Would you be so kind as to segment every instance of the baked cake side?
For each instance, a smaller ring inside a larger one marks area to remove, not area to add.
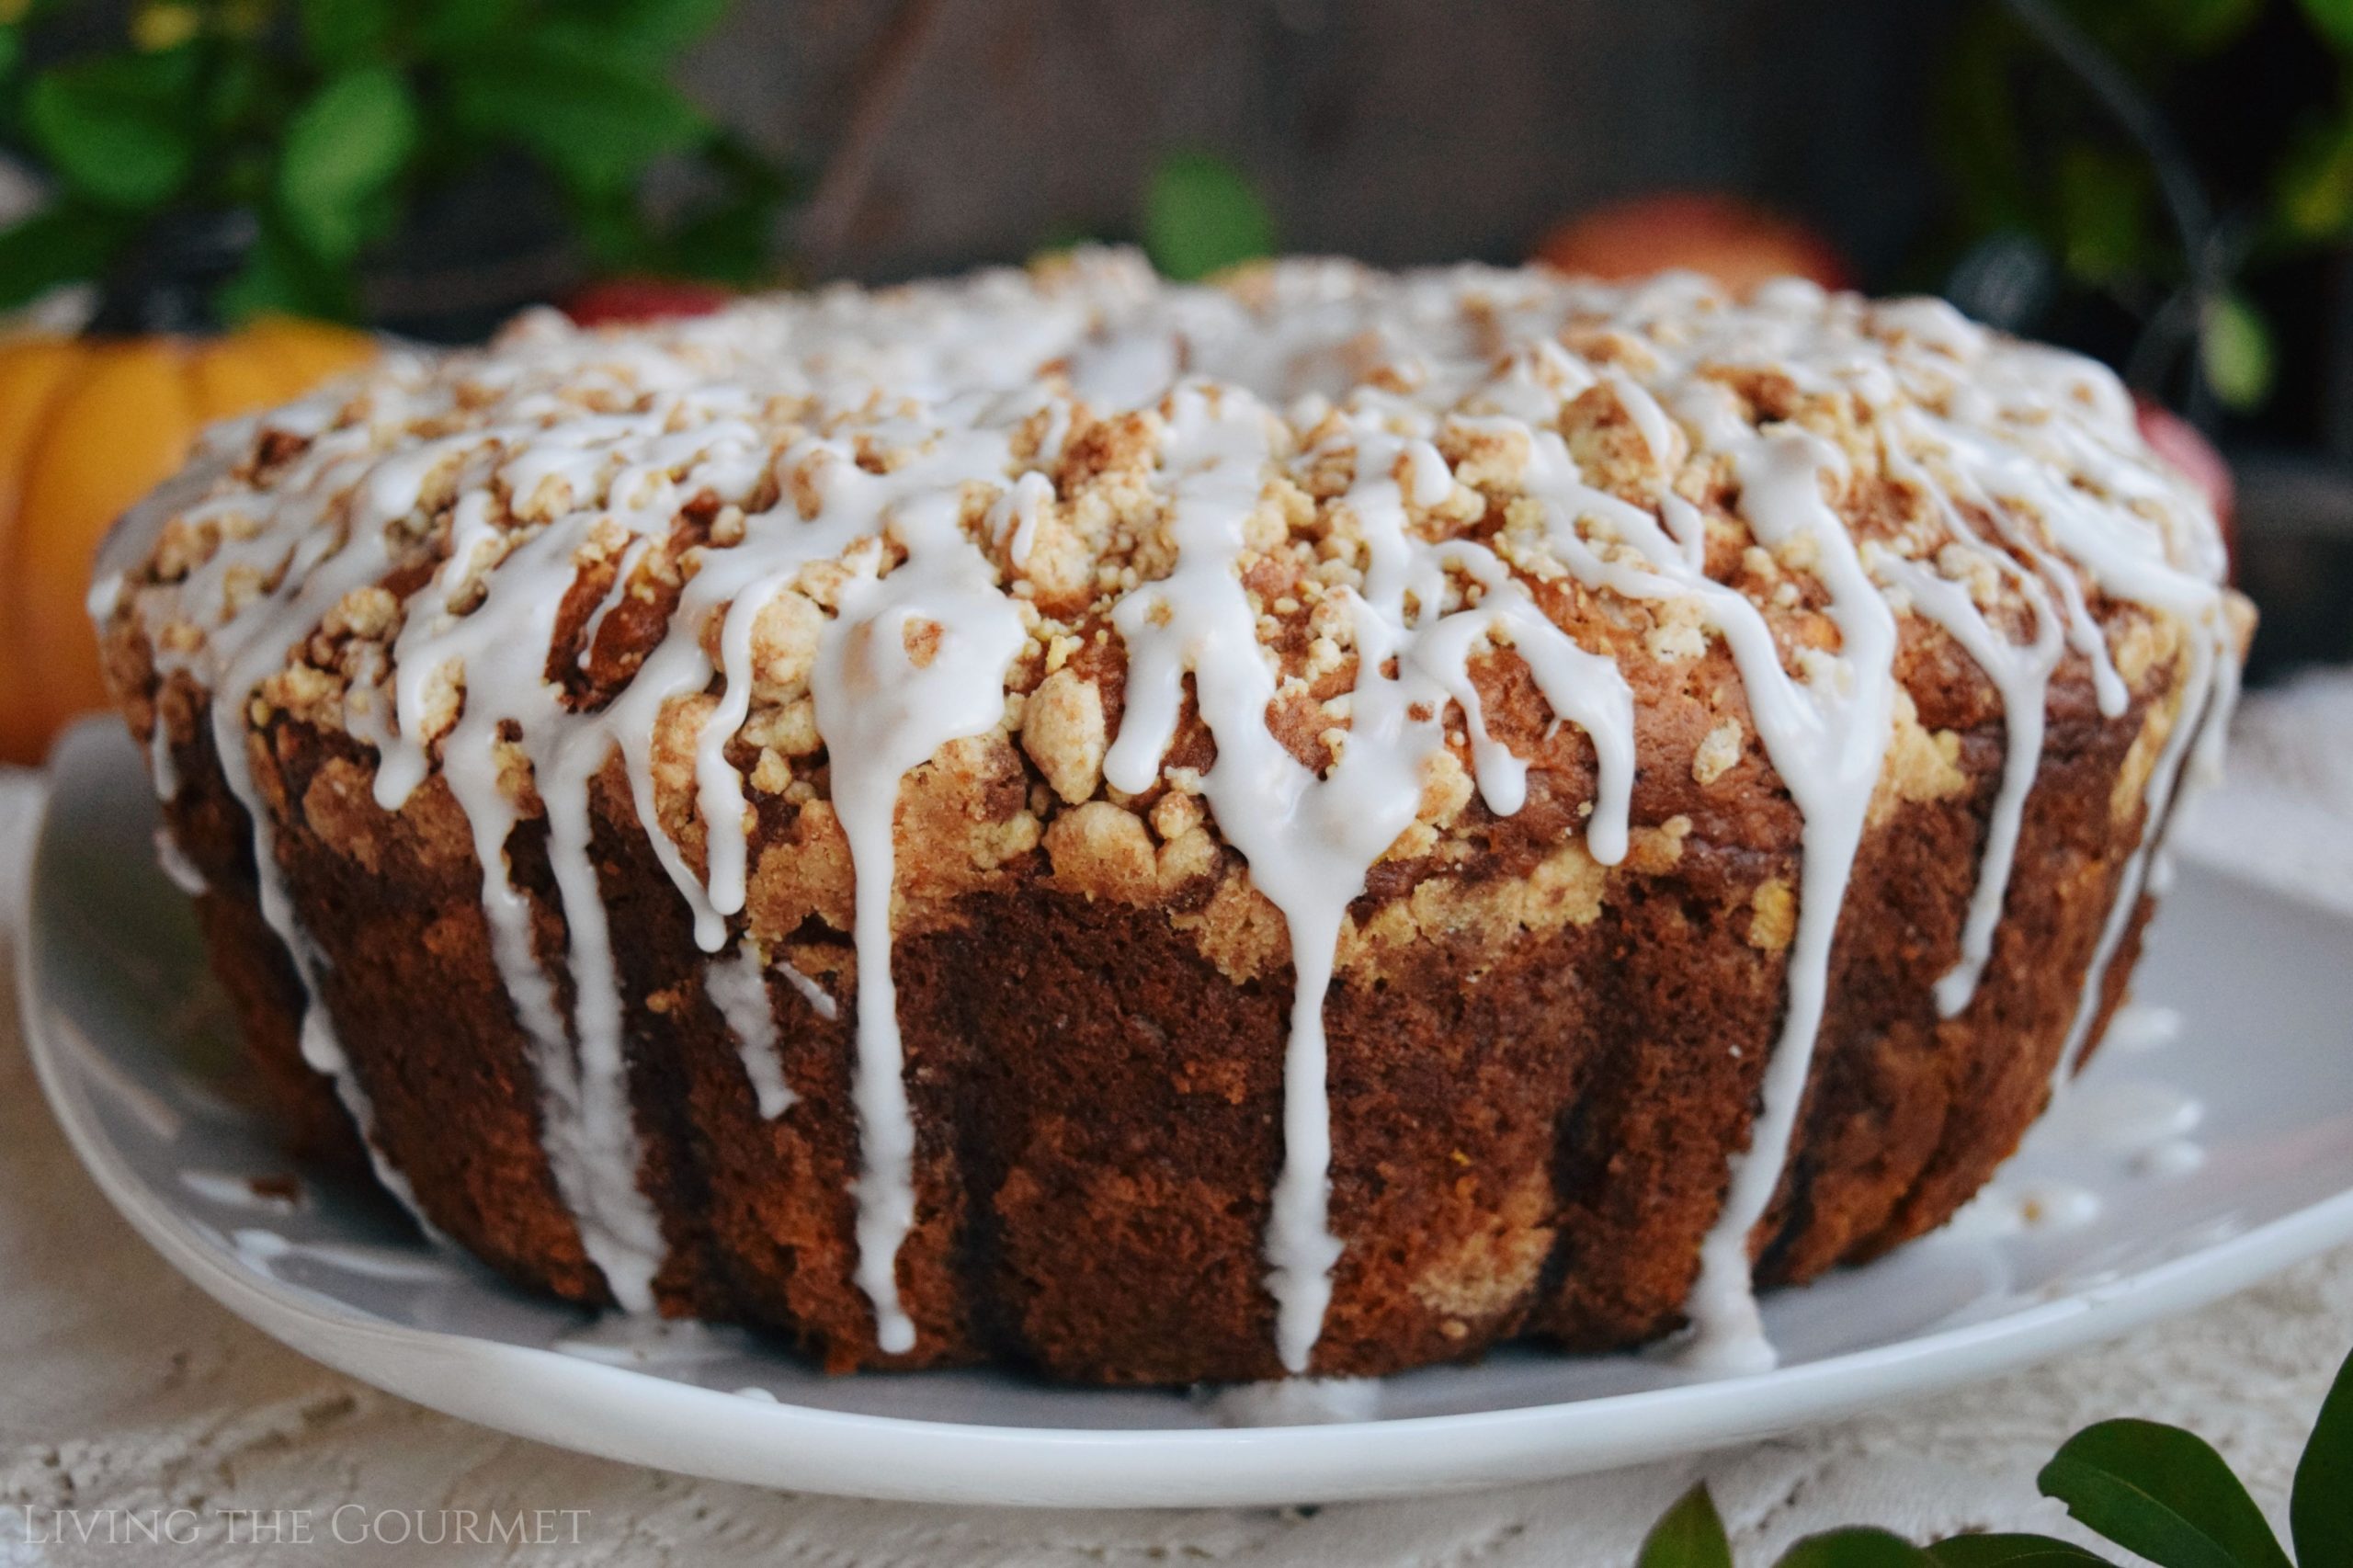
[[[1277,263],[1215,290],[1159,285],[1128,257],[1091,254],[1034,274],[765,302],[662,331],[599,336],[529,322],[484,354],[408,359],[233,433],[117,534],[92,606],[265,1076],[313,1139],[347,1110],[386,1176],[439,1230],[516,1277],[577,1299],[763,1324],[845,1367],[1009,1359],[1076,1379],[1143,1382],[1397,1370],[1533,1333],[1579,1346],[1631,1344],[1691,1323],[1693,1357],[1724,1368],[1766,1362],[1751,1281],[1798,1280],[1938,1224],[1984,1181],[2096,1037],[2129,975],[2161,821],[2229,703],[2244,626],[2204,505],[2140,444],[2124,395],[2095,365],[1984,334],[1932,303],[1878,305],[1784,283],[1738,305],[1686,277],[1623,290],[1478,268],[1392,278],[1334,263]]]

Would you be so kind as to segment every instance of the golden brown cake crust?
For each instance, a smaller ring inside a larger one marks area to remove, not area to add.
[[[747,528],[821,519],[827,450],[883,479],[928,449],[892,445],[892,408],[778,395],[749,416],[777,461],[734,497],[679,487],[655,521],[606,528],[558,476],[530,484],[420,462],[385,553],[234,668],[242,710],[215,711],[210,649],[289,580],[232,562],[343,442],[391,467],[467,434],[506,391],[498,354],[449,369],[397,368],[227,449],[198,506],[179,499],[95,600],[125,717],[158,758],[173,836],[210,885],[199,904],[213,960],[298,1143],[350,1146],[344,1105],[301,1053],[306,994],[332,1019],[345,1102],[433,1225],[515,1279],[585,1302],[611,1300],[551,1124],[547,1057],[490,914],[475,831],[484,799],[513,809],[501,871],[556,1017],[584,1012],[551,755],[512,720],[483,739],[489,795],[449,760],[471,705],[500,700],[483,666],[401,664],[430,594],[457,630],[570,517],[591,517],[535,599],[546,684],[573,716],[618,711],[652,662],[699,643],[710,662],[648,715],[644,749],[585,772],[582,855],[607,925],[634,1187],[657,1221],[650,1293],[661,1311],[772,1329],[838,1369],[1002,1361],[1086,1382],[1238,1381],[1283,1372],[1266,1238],[1281,1180],[1294,971],[1289,930],[1204,791],[1228,742],[1188,673],[1168,744],[1140,790],[1106,780],[1107,753],[1131,722],[1134,631],[1116,618],[1183,557],[1163,465],[1185,394],[1121,414],[1072,393],[1062,427],[1011,435],[1012,472],[961,494],[949,533],[1020,612],[998,716],[934,748],[898,785],[889,960],[913,1147],[914,1216],[892,1266],[914,1347],[885,1350],[861,1251],[860,954],[843,761],[815,727],[828,629],[927,548],[869,536],[793,568],[731,653],[723,612],[677,636],[703,573],[723,572]],[[2040,1110],[2072,1037],[2088,1050],[2124,990],[2143,920],[2143,851],[2192,727],[2218,707],[2212,626],[2082,584],[2084,646],[2057,650],[2058,606],[2027,578],[2079,575],[2034,527],[1999,546],[2005,507],[1912,472],[1870,392],[1703,363],[1734,434],[1708,436],[1632,388],[1679,339],[1671,312],[1630,335],[1572,294],[1556,340],[1601,378],[1550,390],[1550,425],[1603,523],[1572,539],[1537,504],[1544,454],[1476,402],[1397,460],[1406,535],[1493,552],[1507,590],[1624,682],[1627,754],[1553,710],[1528,620],[1466,655],[1406,815],[1346,911],[1326,1005],[1332,1297],[1305,1370],[1384,1374],[1530,1335],[1585,1349],[1644,1342],[1680,1324],[1758,1115],[1791,995],[1809,826],[1732,645],[1691,601],[1595,585],[1635,560],[1625,517],[1684,508],[1693,574],[1745,600],[1780,665],[1810,671],[1854,634],[1810,538],[1763,541],[1733,450],[1768,431],[1823,453],[1821,503],[1892,583],[1906,562],[1962,586],[1971,609],[1929,615],[1892,586],[1886,735],[1827,964],[1824,1018],[1786,1161],[1750,1243],[1760,1283],[1796,1283],[1934,1228],[1976,1191]],[[1329,778],[1354,745],[1364,675],[1345,611],[1376,589],[1362,429],[1306,404],[1288,413],[1235,568],[1277,683],[1263,721],[1290,759]],[[1939,1016],[1999,819],[2015,714],[1955,624],[2022,644],[2050,621],[2052,669],[2036,694],[2046,725],[1984,976],[1955,1017]],[[679,877],[718,885],[698,744],[728,697],[728,669],[748,675],[747,701],[710,757],[743,790],[744,900],[703,937]],[[544,385],[553,433],[666,406],[568,338]],[[1790,307],[1893,355],[1936,321],[1812,297]],[[720,964],[754,951],[770,1046],[724,1005]],[[1484,274],[1443,296],[1476,322],[1488,290],[1553,301],[1556,282]],[[1475,744],[1483,738],[1526,766],[1525,800],[1496,810]],[[366,480],[292,535],[359,538]],[[951,614],[903,632],[915,670],[958,645]],[[1623,778],[1623,860],[1598,848],[1611,778]],[[1937,365],[1938,415],[1964,425],[1965,370]],[[443,412],[372,434],[419,387],[451,399]],[[790,1104],[773,1111],[749,1054],[770,1047]],[[1269,312],[1327,283],[1279,271]],[[2111,500],[2173,527],[2171,493]],[[1373,357],[1349,372],[1377,390],[1411,375]],[[717,350],[692,336],[661,349],[689,367]],[[1703,319],[1730,306],[1685,290],[1670,301]],[[1445,608],[1476,608],[1482,589],[1448,579]]]

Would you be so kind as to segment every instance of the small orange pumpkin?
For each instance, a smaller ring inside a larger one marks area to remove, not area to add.
[[[350,329],[287,318],[265,318],[221,336],[69,337],[37,334],[0,343],[0,760],[34,763],[63,723],[106,701],[94,635],[84,608],[97,544],[115,518],[183,464],[202,425],[292,399],[330,375],[363,362],[376,351],[371,337]]]

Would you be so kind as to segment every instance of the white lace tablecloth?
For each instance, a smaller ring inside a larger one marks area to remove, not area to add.
[[[2055,1444],[2087,1421],[2127,1413],[2191,1425],[2220,1446],[2277,1516],[2302,1439],[2337,1360],[2353,1343],[2353,1247],[2309,1263],[2222,1304],[2033,1370],[1737,1450],[1609,1475],[1465,1496],[1295,1510],[1097,1513],[951,1509],[773,1494],[642,1470],[541,1447],[441,1416],[309,1363],[223,1312],[147,1250],[84,1177],[50,1119],[21,1050],[11,997],[0,1037],[0,1563],[491,1562],[826,1564],[830,1568],[1095,1564],[1178,1559],[1241,1565],[1349,1564],[1353,1568],[1627,1564],[1648,1523],[1698,1474],[1707,1477],[1748,1563],[1810,1529],[1868,1521],[1917,1536],[1967,1527],[2072,1528],[2032,1483]],[[2230,784],[2200,804],[2181,845],[2353,908],[2353,673],[2252,699],[2243,713]],[[466,1509],[506,1518],[553,1509],[533,1528],[553,1546],[400,1547],[396,1522],[362,1545],[336,1546],[329,1521]],[[38,786],[22,775],[0,782],[0,908],[14,910]],[[123,1524],[177,1508],[204,1520],[188,1545],[121,1540]],[[290,1540],[307,1525],[313,1543],[256,1551],[255,1536]]]

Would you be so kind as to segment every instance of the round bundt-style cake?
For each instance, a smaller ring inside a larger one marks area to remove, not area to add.
[[[2094,363],[1984,332],[1936,301],[1874,302],[1782,281],[1736,301],[1689,275],[1624,287],[1475,267],[1394,275],[1302,259],[1176,287],[1125,254],[1093,251],[956,281],[757,300],[694,322],[596,333],[533,315],[479,353],[401,353],[297,404],[212,433],[198,460],[117,528],[91,597],[114,687],[165,804],[164,844],[295,1142],[360,1147],[426,1227],[523,1283],[580,1301],[760,1326],[844,1369],[1000,1362],[1082,1381],[1159,1383],[1394,1372],[1523,1338],[1618,1347],[1682,1331],[1703,1366],[1769,1365],[1754,1297],[1937,1227],[1984,1183],[2103,1029],[2134,960],[2165,814],[2220,736],[2246,630],[2209,506],[2142,442],[2128,395]]]

